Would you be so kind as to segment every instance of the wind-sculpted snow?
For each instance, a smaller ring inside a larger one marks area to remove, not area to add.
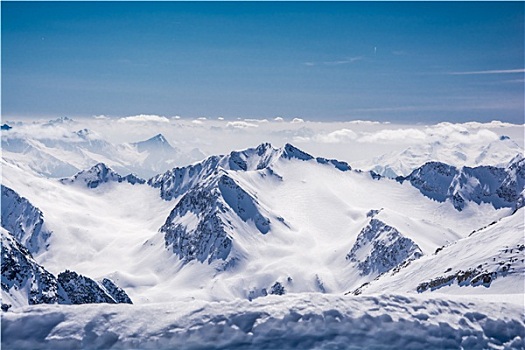
[[[274,162],[279,155],[279,150],[273,148],[271,144],[267,143],[264,143],[255,148],[251,148],[241,151],[232,151],[227,158],[228,164],[228,169],[235,170],[242,170],[246,171],[251,170],[260,170],[268,167],[273,162]]]
[[[14,238],[29,250],[33,254],[44,248],[47,240],[52,233],[46,229],[42,212],[31,204],[26,198],[21,197],[13,190],[1,184],[1,226],[13,234]]]
[[[396,180],[402,182],[407,180],[424,195],[439,202],[450,200],[456,209],[460,211],[464,209],[468,202],[473,202],[477,204],[489,203],[497,209],[507,207],[517,209],[523,206],[525,185],[525,159],[521,156],[516,156],[506,168],[499,168],[491,166],[481,166],[473,168],[465,167],[458,169],[452,166],[436,162],[430,162],[415,170],[408,177],[400,177]]]
[[[219,168],[236,171],[252,171],[265,169],[271,165],[279,156],[280,152],[267,143],[264,143],[255,148],[251,148],[241,151],[232,151],[229,155],[213,156],[209,157],[201,162],[184,167],[175,168],[152,178],[147,183],[156,188],[160,188],[160,197],[166,200],[171,200],[179,196],[217,172]]]
[[[373,218],[365,228],[358,235],[355,243],[347,257],[350,261],[356,263],[357,267],[362,275],[379,275],[392,269],[407,261],[418,259],[423,255],[420,248],[410,239],[402,235],[398,230],[391,226],[387,225],[381,221]]]
[[[350,297],[315,294],[297,294],[269,297],[252,301],[240,300],[225,302],[178,302],[135,306],[113,305],[86,305],[57,308],[48,306],[40,306],[2,314],[2,349],[51,349],[55,350],[83,348],[100,349],[335,349],[522,349],[525,330],[521,306],[507,303],[489,303],[471,298],[444,299],[393,295]]]
[[[123,177],[104,164],[100,163],[87,170],[82,171],[70,178],[61,179],[61,182],[65,184],[70,183],[83,182],[89,188],[95,188],[104,183],[111,182],[127,182],[131,184],[144,184],[145,180],[142,179],[133,174],[128,175]]]

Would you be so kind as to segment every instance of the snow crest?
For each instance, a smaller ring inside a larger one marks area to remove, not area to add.
[[[82,171],[70,178],[61,179],[60,181],[65,184],[70,183],[74,183],[78,182],[83,183],[89,188],[95,188],[104,183],[113,182],[127,182],[131,184],[144,184],[146,181],[140,178],[133,174],[128,175],[123,177],[104,164],[103,163],[99,163],[87,170]]]

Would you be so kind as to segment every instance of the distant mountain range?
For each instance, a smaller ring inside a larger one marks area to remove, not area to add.
[[[35,172],[44,176],[57,178],[70,176],[96,163],[105,163],[121,173],[135,173],[143,177],[150,177],[178,165],[188,164],[203,159],[204,155],[200,150],[194,149],[186,153],[170,145],[163,135],[159,134],[147,140],[141,142],[120,144],[116,145],[104,140],[102,136],[91,130],[83,129],[73,132],[62,138],[32,138],[20,137],[3,128],[2,143],[3,158],[9,162],[28,168]],[[50,125],[68,123],[60,118],[60,121],[52,121]]]

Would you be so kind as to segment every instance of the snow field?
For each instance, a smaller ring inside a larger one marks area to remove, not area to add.
[[[88,347],[92,349],[336,349],[393,349],[475,349],[524,349],[525,330],[522,309],[514,304],[505,303],[495,304],[469,297],[439,298],[420,296],[405,296],[393,294],[349,297],[315,294],[272,296],[252,301],[238,300],[223,302],[179,302],[143,305],[86,305],[63,307],[52,305],[41,305],[14,312],[2,313],[2,349],[66,349]]]

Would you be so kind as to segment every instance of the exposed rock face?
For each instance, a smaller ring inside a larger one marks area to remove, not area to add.
[[[245,190],[224,170],[218,170],[201,183],[195,185],[183,195],[159,231],[165,233],[165,241],[166,247],[170,247],[181,259],[187,262],[194,260],[211,262],[218,259],[226,260],[232,248],[232,233],[237,229],[231,219],[232,216],[236,216],[249,225],[253,225],[260,233],[265,234],[270,230],[271,223],[266,213],[261,207],[254,195]]]
[[[477,203],[490,203],[497,209],[505,207],[516,209],[522,207],[524,202],[525,176],[525,159],[521,156],[516,156],[505,169],[491,166],[465,167],[458,169],[452,166],[436,162],[430,162],[415,170],[409,176],[396,178],[401,182],[407,180],[424,195],[439,202],[450,200],[457,210],[461,211],[469,201]]]
[[[1,226],[11,233],[18,242],[19,242],[33,254],[44,248],[47,240],[52,233],[46,229],[44,222],[43,214],[40,210],[31,204],[27,199],[20,196],[13,190],[1,184]]]
[[[264,143],[255,148],[250,148],[240,151],[233,151],[227,155],[213,156],[207,158],[201,162],[184,167],[178,167],[153,177],[147,182],[151,186],[160,189],[160,197],[166,200],[171,200],[182,195],[195,185],[201,183],[206,179],[216,173],[221,168],[226,170],[239,171],[254,171],[267,169],[273,174],[272,167],[273,163],[280,159],[293,159],[307,161],[314,160],[314,157],[287,143],[283,148],[277,149],[268,143]],[[320,164],[328,164],[342,171],[346,171],[351,169],[347,163],[332,159],[316,158],[315,161]]]
[[[85,183],[88,188],[95,188],[104,183],[113,182],[127,182],[131,184],[144,184],[146,181],[140,178],[133,174],[128,175],[123,177],[102,163],[98,163],[90,169],[82,171],[70,178],[61,179],[61,182],[65,184],[68,183],[72,183],[81,182]]]
[[[377,219],[371,219],[368,225],[362,229],[358,236],[354,245],[346,258],[351,261],[356,263],[357,267],[362,275],[378,275],[388,271],[398,266],[406,261],[415,260],[423,255],[418,245],[410,239],[404,236],[396,229]]]
[[[225,260],[230,252],[232,246],[232,242],[225,228],[226,224],[221,218],[219,214],[228,211],[226,207],[219,199],[219,194],[216,189],[211,191],[205,188],[196,188],[191,190],[183,196],[177,205],[172,211],[160,231],[165,234],[165,245],[183,260],[187,262],[194,260],[211,262],[217,259],[221,259]],[[183,217],[191,218],[188,223],[181,223]]]
[[[101,285],[89,278],[70,271],[61,272],[57,278],[36,262],[30,252],[7,231],[1,229],[2,253],[1,282],[2,291],[10,298],[15,300],[20,304],[73,304],[96,303],[132,303],[124,290],[115,285],[110,279],[104,279]],[[9,305],[5,303],[5,311],[9,310]]]
[[[271,225],[269,214],[258,201],[256,195],[242,187],[233,174],[239,171],[255,171],[260,173],[262,177],[272,176],[282,181],[281,177],[274,172],[272,168],[275,162],[279,160],[311,161],[332,166],[342,171],[346,171],[351,169],[347,163],[325,158],[315,158],[289,144],[279,149],[273,148],[268,142],[255,147],[240,151],[234,151],[227,155],[210,157],[201,162],[182,168],[176,168],[150,179],[147,184],[160,189],[160,197],[166,200],[180,198],[177,204],[160,230],[165,234],[165,245],[186,262],[194,260],[211,262],[218,259],[226,260],[233,246],[232,233],[239,227],[233,227],[235,220],[230,220],[233,214],[249,225],[253,224],[260,233],[265,234],[269,232]],[[275,218],[283,224],[285,219]]]
[[[132,301],[124,290],[116,285],[113,281],[107,278],[104,278],[101,282],[101,283],[105,290],[112,298],[116,303],[123,303],[132,304]]]
[[[444,275],[438,276],[419,284],[416,289],[419,294],[428,290],[432,291],[455,284],[461,287],[471,286],[476,287],[483,286],[488,288],[495,279],[499,278],[503,278],[508,276],[521,274],[523,271],[523,253],[525,250],[525,244],[520,244],[513,246],[508,244],[505,249],[500,249],[497,255],[487,261],[481,262],[478,266],[459,269],[454,272],[449,268]]]
[[[54,276],[36,262],[29,251],[12,236],[9,232],[2,230],[1,238],[2,244],[2,251],[1,284],[3,292],[16,294],[19,299],[25,298],[28,304],[34,304],[69,303],[69,299],[65,291]]]
[[[275,295],[284,295],[286,292],[284,286],[279,282],[275,282],[270,289],[270,294]]]
[[[195,185],[202,182],[216,170],[220,158],[216,156],[212,156],[199,163],[180,168],[175,168],[164,173],[156,176],[148,180],[149,185],[155,188],[159,188],[161,198],[168,201],[178,197],[186,192]]]
[[[66,270],[58,275],[58,281],[63,287],[69,297],[72,304],[101,303],[117,303],[103,288],[101,288],[97,282],[84,276],[80,275],[73,271]]]
[[[453,180],[458,174],[458,170],[453,166],[437,162],[428,162],[421,167],[415,170],[406,178],[400,178],[401,181],[408,180],[412,185],[420,190],[423,195],[440,202],[445,201],[448,197],[449,189]]]
[[[240,187],[232,178],[226,175],[222,175],[219,179],[218,183],[218,187],[223,198],[228,205],[244,222],[253,221],[260,232],[264,234],[268,232],[270,227],[270,220],[262,215],[259,210],[257,200]]]

